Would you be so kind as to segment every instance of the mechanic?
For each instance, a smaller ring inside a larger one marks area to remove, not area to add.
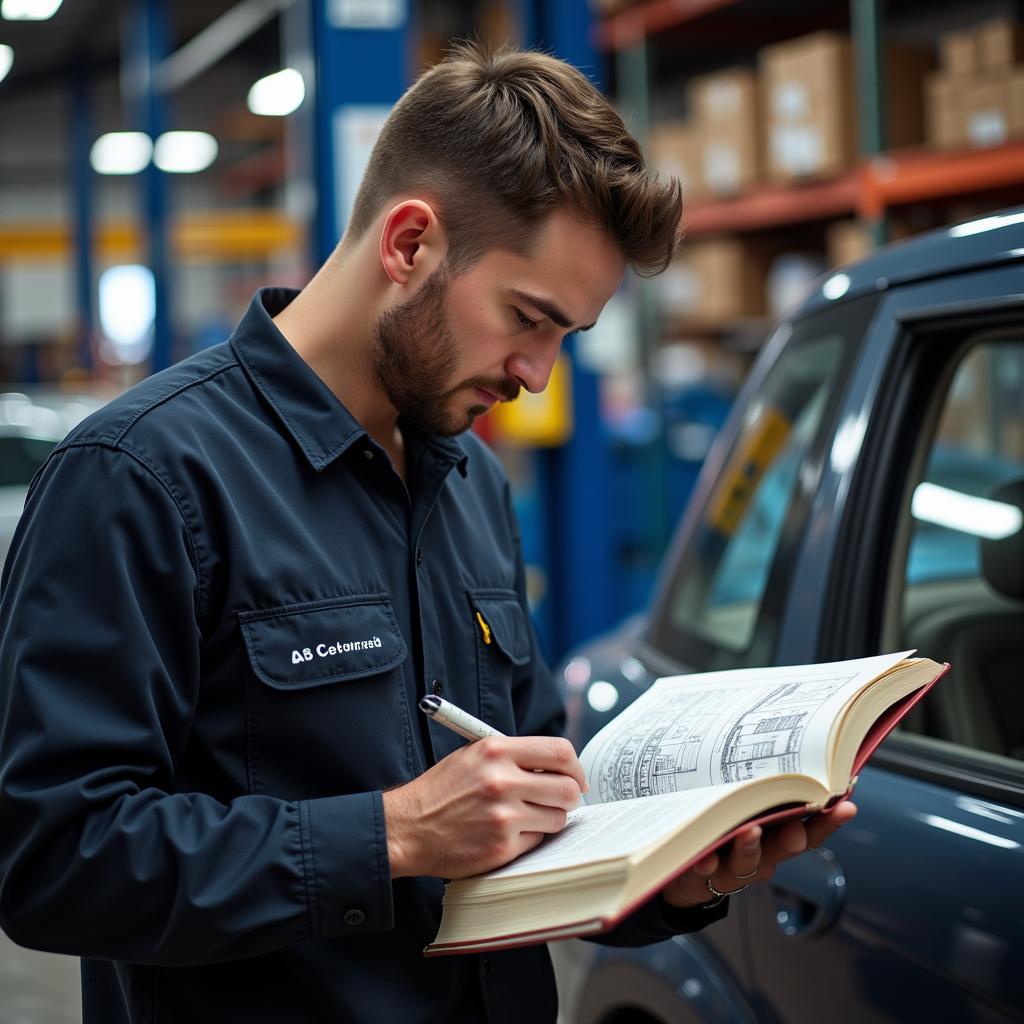
[[[565,334],[591,326],[630,266],[647,275],[664,269],[678,247],[680,184],[652,176],[614,109],[580,73],[548,55],[463,45],[418,81],[395,107],[378,138],[343,241],[303,291],[261,289],[230,339],[142,382],[75,429],[36,476],[3,574],[0,637],[0,923],[16,943],[81,957],[85,1022],[340,1022],[555,1021],[556,994],[546,946],[428,960],[421,954],[439,924],[443,882],[500,866],[561,827],[587,783],[562,729],[563,709],[529,622],[519,539],[507,482],[496,459],[467,427],[496,402],[543,390]],[[722,857],[707,857],[598,941],[638,945],[706,926],[727,912],[720,896],[769,877],[775,864],[820,841],[856,811],[848,801],[827,817],[746,834]],[[441,694],[509,736],[468,744],[416,711],[423,693]]]

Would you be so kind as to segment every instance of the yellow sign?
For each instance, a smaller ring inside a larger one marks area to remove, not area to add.
[[[780,410],[770,407],[763,410],[742,444],[734,453],[719,480],[708,509],[706,519],[710,527],[729,537],[741,522],[765,471],[775,459],[790,433],[791,422]]]
[[[492,410],[489,416],[496,440],[534,447],[555,447],[565,444],[573,434],[573,418],[571,363],[565,354],[560,354],[553,367],[547,387],[540,393],[532,393],[522,390],[518,399],[510,403],[501,403]]]

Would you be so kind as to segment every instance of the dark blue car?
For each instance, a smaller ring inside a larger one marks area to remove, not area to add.
[[[570,942],[554,946],[566,1024],[682,1024],[686,1022],[992,1022],[1024,1018],[1024,212],[1016,209],[926,235],[833,274],[771,335],[710,455],[667,558],[650,612],[578,651],[560,668],[577,747],[660,676],[744,666],[820,662],[912,648],[954,668],[879,749],[855,789],[860,815],[819,850],[804,853],[734,900],[728,918],[703,932],[637,951]]]

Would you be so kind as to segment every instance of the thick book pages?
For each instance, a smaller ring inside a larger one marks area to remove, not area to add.
[[[594,737],[580,755],[591,786],[587,805],[571,812],[565,828],[513,862],[487,874],[447,884],[438,938],[425,950],[428,956],[501,948],[595,933],[614,926],[671,880],[750,824],[770,825],[790,817],[825,812],[852,790],[858,772],[884,738],[949,668],[905,653],[829,664],[713,673],[661,679]]]

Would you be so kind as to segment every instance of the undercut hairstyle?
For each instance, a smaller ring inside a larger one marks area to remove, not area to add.
[[[647,167],[640,147],[606,97],[579,70],[545,53],[504,48],[491,50],[476,42],[454,45],[446,59],[422,75],[392,109],[372,151],[342,244],[346,246],[361,239],[389,199],[417,193],[435,203],[450,246],[444,266],[453,275],[464,271],[496,246],[529,256],[539,221],[559,207],[566,207],[584,222],[605,232],[639,276],[652,276],[664,270],[677,251],[681,233],[682,193],[678,179],[657,176]]]

